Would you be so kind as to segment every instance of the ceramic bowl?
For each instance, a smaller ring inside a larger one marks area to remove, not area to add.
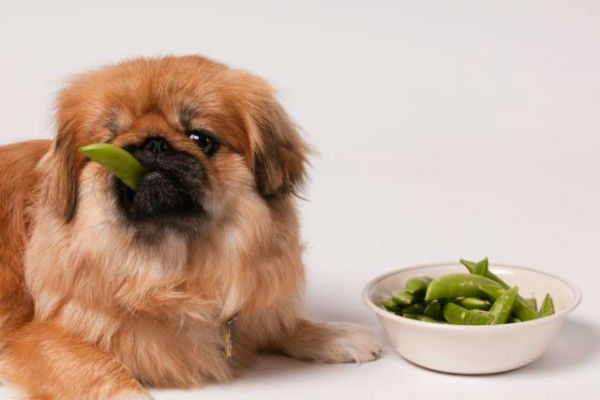
[[[418,266],[401,269],[377,277],[368,284],[363,293],[363,300],[375,314],[383,326],[386,335],[396,351],[403,357],[413,363],[426,368],[444,372],[462,374],[485,374],[503,372],[521,367],[537,359],[545,352],[561,327],[568,314],[576,308],[581,301],[581,292],[574,285],[563,279],[547,273],[528,268],[502,265],[490,265],[490,269],[510,285],[519,287],[519,293],[524,297],[535,297],[540,305],[545,293],[550,293],[554,301],[555,315],[525,322],[499,325],[471,326],[428,323],[401,317],[387,311],[380,306],[382,300],[395,291],[401,289],[410,277],[424,275],[435,278],[450,273],[466,273],[466,269],[458,263],[445,263]]]

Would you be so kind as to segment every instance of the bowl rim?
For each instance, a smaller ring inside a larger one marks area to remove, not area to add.
[[[377,276],[368,282],[364,288],[362,294],[362,300],[370,309],[380,316],[415,326],[428,327],[432,329],[508,329],[518,329],[519,326],[541,324],[562,318],[578,307],[582,300],[582,294],[580,289],[570,281],[559,276],[543,271],[532,268],[496,263],[490,263],[489,267],[523,270],[540,274],[559,280],[570,288],[574,295],[574,301],[570,306],[550,316],[522,322],[510,324],[486,325],[464,325],[438,324],[415,320],[399,316],[376,305],[370,298],[370,293],[373,287],[381,281],[393,275],[403,272],[420,269],[455,265],[460,266],[458,262],[436,262],[438,263],[419,264],[397,269],[391,271]]]

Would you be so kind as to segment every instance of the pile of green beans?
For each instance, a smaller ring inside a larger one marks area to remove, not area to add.
[[[400,316],[427,322],[466,325],[485,325],[511,323],[526,321],[554,314],[554,305],[550,294],[546,294],[538,311],[536,298],[524,298],[519,295],[517,287],[511,287],[488,269],[489,262],[487,258],[477,262],[461,259],[460,262],[468,269],[469,273],[445,275],[435,279],[425,276],[412,277],[406,283],[404,289],[393,293],[391,297],[384,299],[381,304],[383,308]]]

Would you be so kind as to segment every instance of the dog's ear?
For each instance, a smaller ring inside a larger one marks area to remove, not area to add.
[[[237,109],[247,131],[248,137],[246,152],[248,164],[252,169],[255,179],[257,190],[264,199],[271,200],[298,193],[304,184],[308,157],[312,152],[309,146],[302,139],[298,130],[276,98],[273,88],[264,80],[244,71],[232,69],[225,69],[219,77],[224,77],[224,91],[228,93],[227,99],[232,109]]]
[[[57,134],[48,152],[40,164],[42,176],[42,201],[50,205],[58,215],[67,222],[71,220],[75,214],[77,203],[79,179],[79,173],[85,163],[85,157],[78,152],[78,134],[82,127],[77,118],[77,106],[69,103],[69,97],[63,93],[59,98],[56,119]]]
[[[258,139],[255,144],[253,154],[253,170],[258,191],[266,199],[275,199],[291,194],[297,194],[305,180],[305,173],[309,148],[302,139],[296,127],[282,107],[269,92],[267,97],[262,99],[261,104],[258,108],[258,114],[254,117],[258,132]]]

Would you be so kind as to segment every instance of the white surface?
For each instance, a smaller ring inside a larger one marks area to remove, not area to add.
[[[397,398],[426,398],[451,393],[453,399],[484,392],[486,399],[524,398],[529,399],[600,398],[600,322],[600,277],[598,255],[600,232],[600,72],[600,3],[596,1],[366,1],[359,3],[345,1],[261,2],[188,1],[184,2],[103,1],[92,4],[77,1],[7,2],[0,13],[0,104],[3,142],[51,135],[51,100],[61,81],[69,74],[134,55],[202,53],[269,78],[282,92],[284,104],[321,154],[313,160],[312,181],[302,208],[308,279],[307,302],[309,313],[318,318],[361,322],[378,329],[376,320],[359,300],[362,286],[375,275],[406,265],[488,255],[495,262],[530,266],[568,277],[582,288],[583,302],[566,323],[547,355],[524,369],[494,376],[468,377],[445,375],[418,368],[395,355],[388,346],[384,359],[367,365],[318,366],[274,357],[264,357],[256,367],[232,383],[190,392],[156,392],[157,399],[216,399]]]
[[[385,274],[376,278],[368,284],[363,292],[363,300],[376,315],[383,327],[386,336],[394,348],[401,356],[418,365],[437,371],[464,374],[486,374],[510,371],[528,364],[536,360],[546,351],[564,322],[568,314],[580,304],[582,294],[573,284],[551,274],[521,267],[490,264],[490,270],[511,286],[517,286],[521,295],[528,298],[533,297],[541,304],[546,293],[551,293],[555,310],[554,315],[525,322],[499,325],[485,325],[473,326],[427,323],[397,316],[381,307],[381,302],[404,286],[411,277],[424,276],[435,278],[450,274],[465,273],[465,267],[457,262],[442,264],[428,264],[408,267]]]

